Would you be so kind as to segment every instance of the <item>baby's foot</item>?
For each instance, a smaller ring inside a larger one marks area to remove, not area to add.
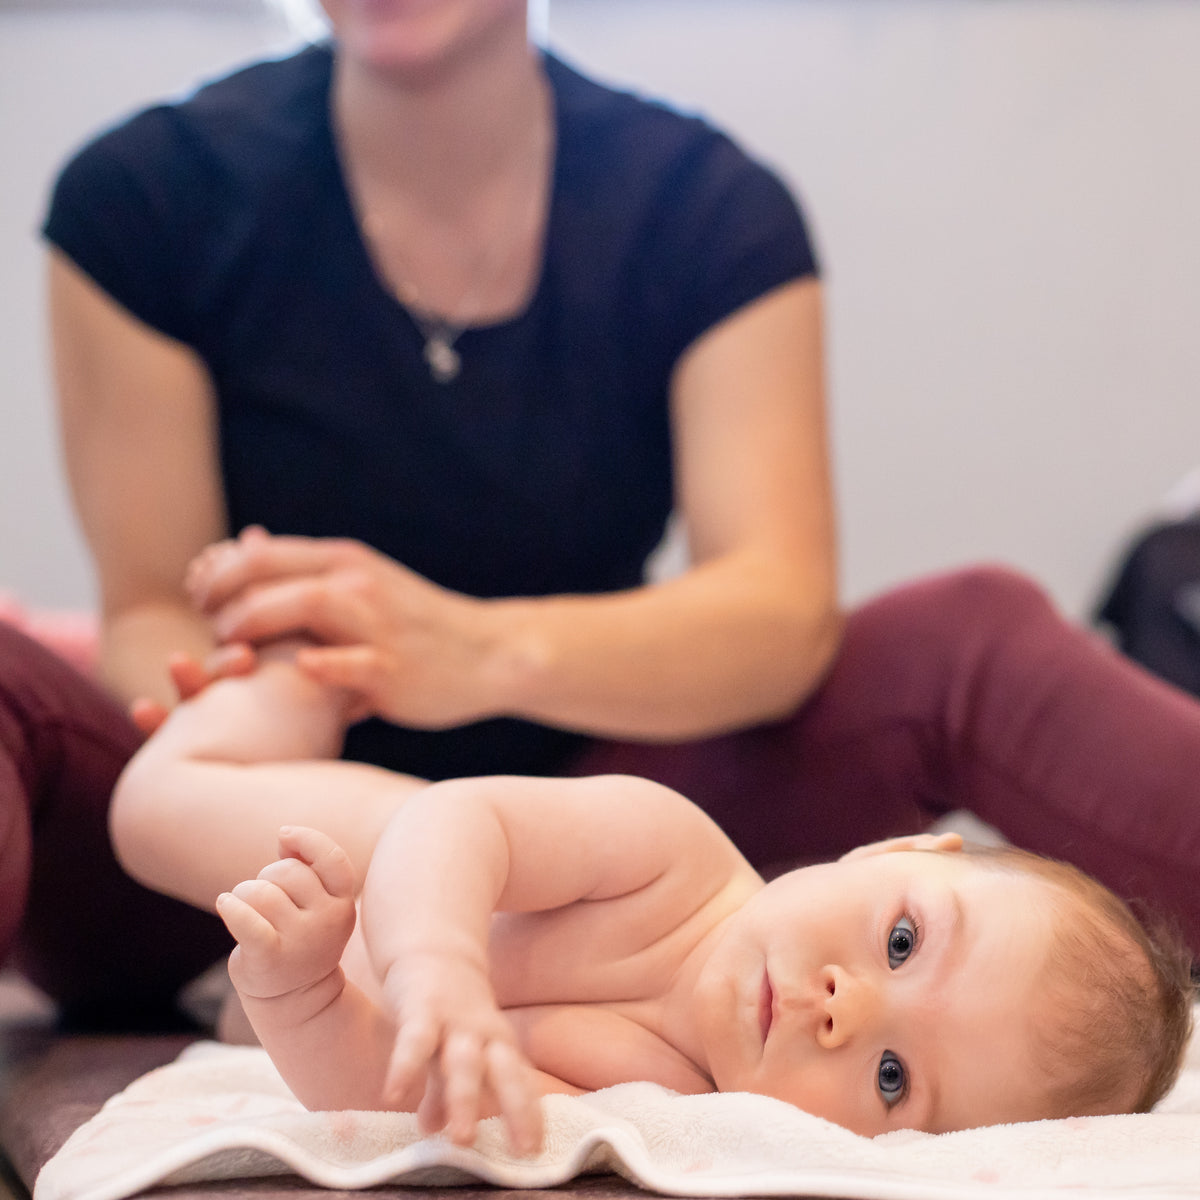
[[[317,984],[335,975],[340,983],[340,958],[355,924],[356,873],[345,852],[322,832],[300,827],[286,827],[279,832],[280,859],[264,868],[256,879],[246,881],[218,897],[217,910],[238,943],[229,960],[229,976],[244,1002],[271,1000],[311,992]]]

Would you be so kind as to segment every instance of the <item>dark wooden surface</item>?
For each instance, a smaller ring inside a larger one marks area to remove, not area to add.
[[[76,1128],[93,1116],[107,1099],[147,1071],[172,1061],[191,1040],[187,1035],[60,1036],[42,1018],[0,1022],[0,1141],[12,1170],[7,1182],[0,1170],[0,1199],[26,1200],[25,1187],[31,1190],[38,1171]],[[391,1187],[370,1189],[365,1195],[415,1200],[436,1195],[454,1200],[497,1200],[505,1196],[562,1200],[565,1195],[588,1200],[628,1200],[645,1194],[617,1176],[588,1176],[552,1190],[513,1191],[480,1185],[442,1189]],[[156,1189],[140,1194],[162,1200],[272,1200],[327,1200],[331,1197],[364,1195],[320,1188],[293,1175]]]

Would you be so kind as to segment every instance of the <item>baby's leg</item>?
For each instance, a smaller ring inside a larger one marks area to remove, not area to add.
[[[218,894],[253,876],[276,856],[277,830],[284,825],[301,825],[326,831],[345,850],[360,872],[365,870],[378,834],[406,797],[424,781],[360,763],[328,760],[338,752],[348,702],[346,697],[307,678],[287,656],[276,658],[264,653],[262,666],[250,676],[220,680],[174,712],[123,772],[113,799],[111,826],[114,844],[124,867],[144,884],[208,909]]]

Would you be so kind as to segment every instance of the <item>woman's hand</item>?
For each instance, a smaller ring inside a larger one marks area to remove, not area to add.
[[[243,642],[235,642],[217,648],[202,660],[185,652],[177,652],[169,657],[168,671],[180,702],[190,700],[218,679],[249,675],[257,666],[257,656],[253,647]],[[167,706],[151,698],[143,697],[133,701],[130,707],[130,714],[135,724],[147,736],[155,732],[165,721],[170,711]]]
[[[192,597],[221,640],[257,643],[300,633],[318,644],[296,658],[307,675],[360,697],[362,709],[405,725],[436,729],[494,716],[515,716],[606,738],[679,741],[784,718],[812,691],[830,666],[840,638],[832,500],[826,449],[820,343],[820,288],[813,280],[801,280],[778,289],[722,321],[690,346],[675,370],[671,390],[672,426],[677,452],[676,501],[688,535],[690,564],[677,578],[607,593],[475,599],[445,589],[356,542],[274,536],[253,529],[200,555],[190,575]]]
[[[305,636],[317,644],[298,651],[295,662],[310,676],[323,684],[347,690],[360,698],[352,718],[376,715],[413,727],[442,728],[493,715],[491,682],[496,648],[488,604],[439,587],[357,541],[272,535],[252,526],[235,539],[219,542],[203,551],[188,568],[187,588],[195,606],[210,619],[220,643],[260,645],[286,636]]]

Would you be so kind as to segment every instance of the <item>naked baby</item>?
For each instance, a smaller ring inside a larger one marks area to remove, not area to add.
[[[970,853],[955,834],[897,839],[765,883],[712,821],[680,795],[646,780],[617,776],[576,779],[482,778],[427,784],[351,763],[307,761],[332,703],[281,659],[243,680],[224,680],[179,709],[128,769],[113,804],[116,844],[133,872],[159,888],[216,907],[238,941],[229,971],[253,1028],[293,1091],[309,1108],[418,1110],[423,1127],[468,1144],[483,1116],[501,1114],[517,1150],[532,1151],[541,1139],[540,1095],[649,1079],[681,1092],[744,1090],[775,1096],[867,1136],[902,1127],[936,1131],[1047,1117],[1146,1110],[1171,1084],[1187,1033],[1190,995],[1180,961],[1148,937],[1121,901],[1073,869],[1012,851]],[[235,884],[230,871],[276,858]],[[195,855],[198,832],[224,852]],[[263,849],[268,826],[279,849]]]

